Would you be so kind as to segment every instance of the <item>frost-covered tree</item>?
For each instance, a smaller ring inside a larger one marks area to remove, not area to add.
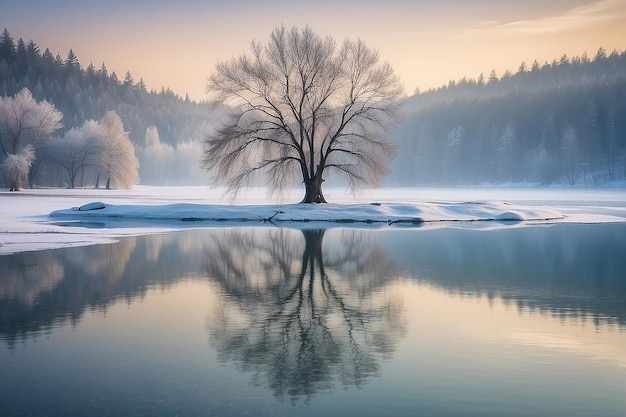
[[[85,169],[97,166],[99,155],[103,151],[96,138],[98,130],[98,125],[93,121],[88,121],[80,128],[75,128],[67,132],[63,137],[51,140],[45,145],[45,150],[49,158],[66,173],[70,188],[75,188],[79,174],[84,175]],[[81,187],[83,183],[81,180]]]
[[[229,61],[218,63],[215,73],[208,80],[207,91],[215,101],[232,105],[232,114],[221,128],[206,137],[203,166],[219,179],[226,179],[231,190],[235,191],[248,184],[256,174],[265,174],[271,188],[279,190],[301,179],[305,187],[304,203],[320,203],[326,201],[322,191],[322,184],[328,171],[343,174],[351,186],[376,185],[387,171],[386,164],[396,149],[385,132],[394,122],[403,89],[390,64],[379,62],[379,54],[360,40],[346,40],[338,47],[332,38],[319,36],[310,27],[286,29],[282,26],[273,30],[267,43],[251,42],[250,55],[242,55]]]
[[[203,150],[203,143],[196,141],[186,141],[178,144],[175,150],[176,158],[176,178],[185,178],[188,183],[198,185],[204,183],[206,180],[206,176],[201,166],[199,155],[201,155]]]
[[[94,136],[100,149],[98,160],[98,164],[102,170],[106,175],[106,188],[110,189],[111,187],[130,188],[139,181],[138,171],[139,163],[135,155],[134,148],[128,137],[121,120],[117,114],[113,111],[108,111],[95,128]]]
[[[18,153],[29,145],[36,146],[54,132],[63,126],[61,122],[63,115],[56,109],[54,105],[46,101],[36,102],[29,90],[25,88],[13,97],[0,97],[0,149],[4,157]]]
[[[11,154],[7,156],[1,166],[2,170],[3,171],[10,191],[17,191],[21,188],[22,184],[26,183],[30,168],[35,158],[35,153],[32,146],[28,145],[17,154]]]
[[[150,147],[157,146],[161,143],[159,133],[157,127],[153,125],[151,125],[146,129],[145,142],[146,147]]]
[[[172,175],[173,167],[176,156],[174,148],[168,144],[161,142],[158,129],[153,125],[146,128],[145,145],[137,149],[137,155],[141,162],[140,171],[142,183],[160,185],[173,181]],[[164,171],[164,167],[170,168]]]

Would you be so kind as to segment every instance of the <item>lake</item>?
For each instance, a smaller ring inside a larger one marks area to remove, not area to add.
[[[490,231],[463,223],[403,229],[332,228],[323,230],[268,227],[205,228],[127,238],[113,244],[20,253],[0,257],[0,403],[3,416],[331,416],[626,416],[626,224],[513,224]]]

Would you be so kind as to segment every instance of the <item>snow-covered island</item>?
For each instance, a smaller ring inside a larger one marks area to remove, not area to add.
[[[564,215],[556,210],[544,207],[524,207],[505,202],[476,201],[478,202],[433,202],[411,203],[383,202],[351,204],[287,204],[265,205],[211,205],[182,203],[162,205],[117,205],[94,202],[69,209],[52,211],[50,219],[91,220],[97,219],[102,220],[110,219],[121,220],[204,222],[271,222],[276,224],[293,223],[327,223],[331,225],[336,223],[347,224],[351,223],[417,225],[428,222],[460,221],[464,222],[483,221],[531,221],[564,219]]]
[[[459,227],[486,230],[570,222],[587,223],[626,222],[626,193],[620,190],[604,190],[472,189],[461,190],[417,189],[385,189],[350,195],[341,190],[330,190],[331,204],[301,204],[272,201],[268,204],[262,203],[268,200],[264,191],[251,192],[236,201],[228,201],[222,193],[203,187],[139,187],[132,190],[104,192],[100,190],[29,190],[18,193],[0,193],[0,254],[115,242],[125,236],[170,232],[191,228],[216,227],[251,227],[255,226],[305,228],[351,227],[368,228],[420,228]],[[297,201],[298,195],[286,196],[287,201]]]

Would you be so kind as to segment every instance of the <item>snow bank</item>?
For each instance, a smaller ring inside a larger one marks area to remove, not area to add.
[[[314,222],[343,223],[420,224],[426,222],[461,221],[530,221],[563,219],[564,215],[555,209],[540,207],[523,207],[504,202],[485,202],[453,203],[448,202],[434,203],[402,203],[320,204],[244,205],[216,205],[183,203],[160,205],[115,205],[98,202],[86,204],[78,208],[52,211],[50,219],[95,220],[114,219],[152,221],[217,222],[256,222],[289,223]]]
[[[358,195],[347,194],[343,189],[327,189],[327,198],[340,204],[313,205],[279,204],[285,201],[298,201],[301,196],[298,191],[277,200],[269,199],[264,189],[251,190],[235,201],[229,201],[220,191],[203,187],[155,187],[139,186],[131,190],[69,190],[51,189],[29,190],[16,193],[0,192],[0,254],[115,242],[122,237],[175,231],[188,228],[253,226],[274,224],[283,227],[312,228],[338,227],[397,228],[428,228],[457,227],[487,230],[557,223],[593,223],[626,222],[626,193],[622,190],[465,189],[394,189],[366,190]]]

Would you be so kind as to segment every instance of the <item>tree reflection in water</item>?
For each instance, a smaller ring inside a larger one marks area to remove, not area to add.
[[[298,230],[281,229],[257,231],[249,230],[234,230],[224,238],[210,242],[206,250],[206,274],[219,284],[224,295],[208,319],[207,326],[211,342],[221,360],[235,362],[240,369],[253,373],[254,384],[268,386],[278,398],[290,397],[294,403],[299,397],[307,401],[318,392],[330,391],[337,384],[360,387],[368,377],[380,373],[380,362],[392,355],[398,339],[406,331],[400,298],[387,288],[398,275],[396,269],[371,239],[365,239],[357,230],[329,231],[335,239],[323,246],[325,230]]]

